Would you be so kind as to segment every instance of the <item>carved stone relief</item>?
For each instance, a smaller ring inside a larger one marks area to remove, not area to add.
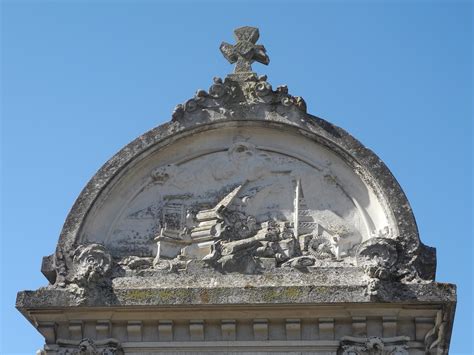
[[[350,336],[346,336],[341,339],[341,345],[338,354],[341,355],[408,355],[408,344],[409,338],[404,336],[389,338],[370,337],[368,338],[359,338]]]
[[[220,273],[270,273],[277,268],[292,268],[307,272],[315,271],[320,267],[362,267],[366,272],[369,295],[377,295],[383,280],[400,280],[412,272],[403,265],[398,243],[389,226],[381,224],[384,218],[373,219],[373,213],[363,207],[366,194],[356,195],[362,189],[344,175],[344,167],[321,155],[318,162],[310,161],[300,153],[288,153],[256,144],[249,134],[234,135],[233,142],[223,149],[204,149],[193,156],[188,153],[174,162],[160,165],[149,164],[136,186],[122,205],[107,217],[101,217],[104,233],[93,232],[93,228],[85,227],[83,240],[71,251],[58,250],[55,259],[57,274],[56,285],[70,287],[78,296],[79,302],[92,297],[99,284],[101,290],[107,290],[110,279],[123,276],[151,276],[161,273],[185,272],[191,263],[200,263]]]
[[[270,273],[277,268],[284,271],[291,268],[310,273],[320,267],[357,267],[365,269],[368,294],[376,296],[383,281],[408,281],[432,278],[434,266],[422,261],[431,259],[432,251],[421,247],[417,235],[400,244],[399,226],[372,176],[368,176],[348,147],[354,143],[351,139],[344,151],[324,140],[316,142],[299,128],[301,122],[309,122],[304,99],[289,95],[286,85],[273,89],[266,76],[258,76],[250,70],[253,61],[268,64],[269,60],[264,47],[256,44],[260,33],[256,28],[244,27],[235,30],[236,44],[222,43],[221,50],[227,60],[236,64],[235,72],[224,79],[216,78],[208,91],[198,90],[195,97],[176,107],[168,132],[170,140],[161,148],[155,147],[134,158],[130,165],[118,172],[101,192],[86,215],[72,242],[68,240],[66,248],[58,247],[55,257],[45,263],[44,272],[56,286],[76,288],[83,299],[95,289],[90,285],[102,285],[105,290],[111,278],[125,276],[150,276],[171,272],[185,272],[192,263],[223,273]],[[230,121],[216,129],[208,127],[180,138],[173,138],[173,127],[193,128],[223,119]],[[285,129],[277,125],[285,121]]]
[[[97,289],[109,292],[111,279],[124,276],[151,276],[167,273],[187,272],[190,264],[210,268],[220,273],[239,273],[250,274],[273,273],[276,268],[280,270],[295,269],[305,272],[315,272],[321,267],[361,267],[366,271],[367,293],[374,296],[380,293],[381,283],[387,280],[399,281],[409,276],[418,281],[417,268],[404,260],[403,246],[398,245],[396,231],[377,200],[350,169],[324,150],[312,151],[313,143],[298,142],[302,145],[293,151],[286,151],[278,146],[278,139],[286,133],[241,129],[225,138],[232,143],[214,143],[215,135],[195,136],[189,146],[200,146],[200,151],[191,151],[183,142],[178,149],[162,155],[175,157],[159,165],[153,162],[163,160],[152,156],[137,168],[131,180],[123,179],[116,187],[118,194],[111,190],[105,194],[106,199],[97,202],[97,212],[91,211],[89,220],[82,229],[82,237],[70,251],[58,250],[54,259],[57,286],[71,288],[78,297],[78,304],[93,297]]]
[[[119,342],[115,339],[111,339],[99,340],[95,341],[91,339],[87,338],[79,341],[74,341],[62,339],[57,339],[57,344],[60,346],[56,353],[59,355],[122,355],[123,353]]]
[[[273,112],[284,115],[291,113],[298,115],[306,113],[306,103],[302,97],[295,97],[289,94],[288,87],[284,85],[278,86],[275,91],[267,80],[267,76],[258,76],[254,73],[245,73],[244,75],[240,74],[239,77],[228,77],[224,80],[218,77],[214,78],[214,82],[208,91],[202,90],[198,90],[193,98],[182,104],[177,105],[172,116],[173,121],[185,124],[195,120],[212,120],[214,116],[224,116],[230,118],[237,118],[242,112],[242,110]]]
[[[448,320],[446,319],[447,315],[446,313],[440,310],[437,315],[434,327],[430,330],[427,333],[424,340],[425,346],[425,350],[427,354],[448,354],[446,341],[446,336],[448,324]]]
[[[248,141],[237,141],[225,151],[204,155],[181,164],[169,164],[153,168],[150,172],[150,179],[111,229],[111,235],[105,245],[126,269],[134,270],[152,267],[160,269],[174,269],[168,264],[192,260],[203,260],[224,272],[236,271],[254,273],[281,266],[296,266],[346,262],[354,266],[356,246],[365,238],[360,229],[364,218],[342,187],[327,177],[330,173],[330,168],[307,165],[290,156],[260,149]],[[331,196],[332,206],[328,205],[327,195]],[[232,265],[245,264],[244,270]],[[301,258],[292,263],[292,258]],[[132,260],[132,256],[143,261]],[[157,196],[153,201],[149,196]]]
[[[75,295],[78,303],[82,303],[88,298],[92,298],[96,297],[100,298],[110,292],[110,279],[113,275],[112,270],[114,263],[111,255],[103,245],[94,243],[80,245],[72,251],[68,252],[59,249],[56,254],[55,263],[57,270],[56,286],[63,287],[68,287],[71,293]]]

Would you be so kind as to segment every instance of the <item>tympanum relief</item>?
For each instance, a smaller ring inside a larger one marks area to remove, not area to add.
[[[375,236],[378,231],[373,228],[374,223],[344,188],[331,170],[331,165],[329,161],[316,165],[285,153],[258,147],[247,139],[234,141],[227,149],[198,156],[181,162],[152,167],[143,185],[112,224],[103,244],[127,273],[150,271],[158,272],[185,271],[189,262],[198,261],[223,273],[237,272],[250,274],[268,272],[277,268],[292,268],[305,269],[321,266],[356,265],[356,249],[363,241]],[[86,239],[85,243],[94,242]]]

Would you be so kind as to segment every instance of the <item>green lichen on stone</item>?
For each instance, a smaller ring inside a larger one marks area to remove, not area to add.
[[[135,302],[143,302],[147,301],[154,300],[160,301],[164,303],[173,303],[174,301],[185,302],[189,297],[189,292],[185,289],[162,289],[158,290],[148,289],[133,289],[126,292],[125,296],[126,300],[129,300]],[[205,296],[200,297],[205,299]]]
[[[127,298],[133,301],[143,301],[151,298],[155,295],[153,290],[145,289],[132,289],[134,290],[129,290],[126,294],[126,298]]]
[[[326,288],[322,286],[312,286],[311,288],[311,292],[312,292],[319,295],[322,294],[326,293]]]
[[[293,287],[285,287],[283,290],[279,289],[272,289],[266,290],[263,293],[262,297],[264,301],[269,303],[274,302],[280,300],[292,300],[299,299],[303,295],[303,291],[298,287]]]
[[[265,290],[262,295],[263,300],[268,303],[275,301],[275,299],[279,297],[281,293],[275,290],[271,289],[269,290]]]
[[[181,301],[185,301],[188,295],[189,297],[189,293],[190,292],[185,289],[163,289],[158,291],[158,295],[161,301],[168,302],[178,299]]]
[[[175,298],[175,290],[167,289],[162,289],[164,290],[159,290],[158,294],[160,299],[160,300],[167,301],[172,299]]]
[[[301,288],[297,287],[288,287],[287,289],[286,287],[283,293],[283,294],[286,298],[293,299],[301,297],[303,293]]]

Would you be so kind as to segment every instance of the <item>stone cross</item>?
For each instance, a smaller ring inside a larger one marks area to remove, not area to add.
[[[237,43],[234,45],[224,42],[221,43],[220,49],[225,58],[232,64],[236,63],[234,73],[245,73],[252,72],[251,64],[255,61],[268,65],[270,60],[263,45],[257,45],[256,43],[259,37],[259,32],[258,28],[246,26],[235,29],[234,33]]]

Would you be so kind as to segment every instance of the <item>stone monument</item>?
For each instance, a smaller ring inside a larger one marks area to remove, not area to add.
[[[198,90],[194,97],[177,106],[170,121],[140,136],[111,158],[83,189],[67,218],[54,254],[44,257],[41,270],[50,284],[35,291],[19,292],[16,307],[46,339],[40,354],[204,354],[208,353],[369,354],[447,354],[456,304],[455,285],[435,282],[436,250],[421,243],[412,211],[403,191],[382,161],[344,130],[307,113],[304,99],[290,94],[287,86],[272,87],[266,76],[258,76],[251,69],[252,62],[270,63],[264,46],[257,44],[259,29],[244,26],[235,30],[236,44],[221,43],[220,50],[228,61],[236,64],[234,72],[223,79],[216,77],[208,90]]]

